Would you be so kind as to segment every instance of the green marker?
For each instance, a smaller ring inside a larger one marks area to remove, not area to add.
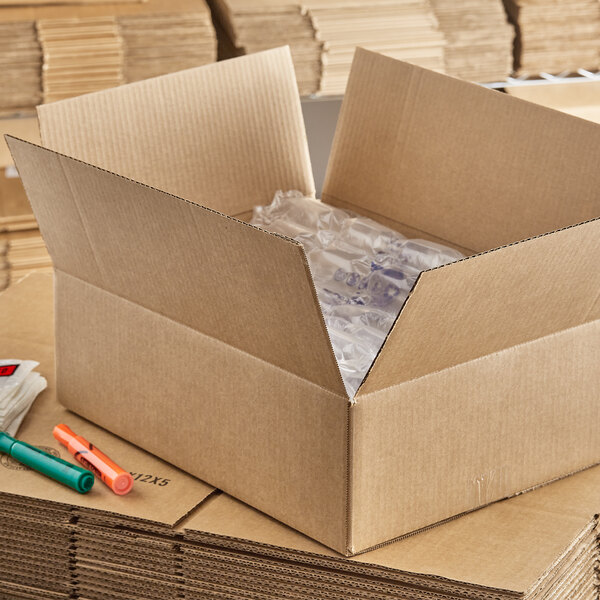
[[[83,494],[90,491],[95,481],[92,472],[45,452],[40,449],[21,441],[16,440],[4,432],[0,432],[0,451],[7,454],[23,464]]]

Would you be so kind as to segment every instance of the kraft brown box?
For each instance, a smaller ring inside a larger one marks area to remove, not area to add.
[[[254,205],[268,203],[277,188],[315,193],[289,50],[279,49],[39,107],[43,148],[12,138],[9,143],[56,268],[57,378],[59,400],[68,408],[335,549],[349,555],[600,462],[600,440],[597,435],[600,346],[600,172],[598,168],[599,126],[360,49],[357,53],[337,131],[323,196],[326,201],[373,217],[411,236],[437,240],[462,249],[470,258],[422,274],[355,398],[347,398],[322,317],[305,254],[299,243],[244,224]]]

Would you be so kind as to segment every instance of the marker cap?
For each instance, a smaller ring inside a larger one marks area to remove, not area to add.
[[[0,432],[0,452],[10,454],[11,448],[15,442],[15,439],[3,432]]]
[[[124,495],[130,492],[133,486],[134,481],[132,476],[128,473],[121,473],[114,479],[111,488],[115,494]]]

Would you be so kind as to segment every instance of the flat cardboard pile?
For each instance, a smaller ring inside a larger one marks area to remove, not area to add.
[[[317,38],[324,42],[323,69],[320,92],[326,95],[344,94],[355,50],[358,46],[427,68],[443,72],[445,38],[439,28],[429,0],[375,0],[366,4],[357,0],[313,0],[308,5]]]
[[[4,457],[0,458],[0,538],[3,544],[3,567],[0,571],[0,598],[107,600],[219,599],[271,600],[329,598],[333,600],[517,600],[597,600],[599,583],[596,568],[600,555],[598,520],[600,489],[600,468],[593,468],[518,497],[492,505],[429,530],[352,558],[344,557],[225,494],[219,492],[119,438],[64,410],[57,404],[53,365],[52,276],[35,274],[0,295],[0,329],[7,334],[0,338],[0,354],[40,360],[39,370],[49,379],[49,388],[40,395],[23,424],[18,437],[73,460],[52,437],[52,426],[64,421],[130,469],[136,481],[131,494],[118,498],[97,480],[90,494],[80,495]]]
[[[10,272],[10,283],[14,282],[33,271],[37,271],[52,272],[52,262],[38,228],[35,224],[32,228],[20,231],[15,231],[4,234],[8,244],[7,256],[6,257]]]
[[[0,66],[10,85],[0,86],[0,115],[31,111],[40,102],[49,102],[212,62],[216,59],[216,38],[209,10],[204,0],[148,0],[147,2],[91,3],[72,5],[0,6]]]
[[[9,285],[10,279],[10,274],[9,265],[7,257],[8,251],[8,242],[4,239],[0,239],[0,291],[4,290]]]
[[[51,271],[51,261],[40,234],[36,221],[17,172],[12,163],[12,159],[4,140],[4,134],[12,134],[34,142],[39,141],[39,132],[37,118],[0,119],[0,290],[33,270]]]
[[[514,31],[513,26],[508,23],[502,0],[470,0],[458,2],[454,0],[431,0],[440,28],[446,37],[445,61],[446,73],[468,80],[478,82],[503,81],[512,72]]]
[[[507,11],[518,32],[515,50],[515,67],[518,74],[529,75],[536,75],[543,72],[556,74],[566,71],[574,71],[580,68],[597,70],[600,63],[600,3],[596,0],[505,0]]]
[[[122,41],[115,16],[108,15],[95,17],[79,17],[48,19],[41,19],[37,21],[38,38],[43,50],[43,80],[44,102],[49,102],[96,91],[124,83]]]
[[[197,2],[183,10],[144,15],[121,16],[118,21],[124,49],[124,77],[127,82],[136,81],[209,63],[216,61],[216,37],[208,7],[204,2]]]
[[[600,468],[554,485],[550,490],[541,489],[528,495],[496,504],[438,527],[350,559],[343,558],[271,519],[224,494],[212,496],[182,525],[186,541],[196,544],[181,544],[185,581],[199,597],[217,598],[230,587],[230,597],[282,598],[389,599],[407,600],[509,599],[598,600],[598,578],[595,569],[599,556],[597,519],[593,518],[593,490],[600,486]],[[545,510],[554,515],[549,523]]]
[[[0,85],[0,115],[31,111],[42,99],[42,86],[41,82],[42,70],[42,52],[37,36],[34,20],[25,20],[17,18],[12,22],[0,22],[0,68],[2,75],[2,85]]]
[[[73,526],[71,522],[71,506],[58,503],[43,502],[33,498],[1,493],[0,498],[0,535],[5,553],[2,572],[0,576],[0,597],[19,598],[68,598],[73,585],[72,578],[72,562],[73,558],[72,541]],[[16,471],[25,467],[4,454],[0,459],[0,465],[6,469]]]
[[[28,206],[24,201],[25,205],[19,214],[0,216],[0,291],[6,287],[32,271],[39,270],[50,272],[52,268],[52,262],[40,234],[37,223],[32,213],[27,210]],[[27,200],[20,186],[20,181],[11,177],[6,178],[7,169],[0,169],[0,215],[13,207],[15,198]],[[8,194],[6,206],[4,202],[5,194]],[[5,181],[9,181],[11,185],[6,186]],[[13,190],[16,195],[11,195]]]
[[[358,0],[311,0],[303,3],[284,0],[263,0],[256,2],[245,0],[215,0],[214,4],[224,30],[240,53],[250,53],[286,44],[290,45],[301,95],[313,94],[334,95],[343,94],[346,85],[355,48],[359,46],[439,71],[444,71],[444,36],[439,30],[429,0],[373,0],[366,4]]]
[[[75,539],[75,571],[78,582],[78,592],[83,598],[91,600],[102,600],[113,597],[119,598],[127,589],[127,598],[142,598],[146,600],[160,600],[179,597],[178,593],[185,582],[182,571],[181,540],[173,526],[167,523],[153,522],[147,519],[137,519],[99,511],[81,511],[78,518]],[[201,501],[204,496],[198,495],[197,502]],[[210,488],[206,485],[206,494],[210,493]],[[140,489],[145,484],[137,482]],[[180,508],[180,516],[185,516]],[[155,479],[153,474],[148,480]],[[160,477],[160,486],[164,480]]]
[[[317,38],[310,16],[300,3],[283,0],[215,0],[212,4],[223,29],[222,33],[227,36],[236,50],[236,54],[248,54],[288,44],[292,54],[300,95],[306,95],[318,93],[321,76],[323,45]]]

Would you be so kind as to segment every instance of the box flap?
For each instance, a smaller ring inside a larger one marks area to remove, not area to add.
[[[424,236],[446,241],[476,253],[600,216],[600,171],[597,167],[600,142],[600,126],[490,90],[364,50],[357,49],[337,129],[323,193],[324,201],[360,212],[362,208],[397,222],[396,228],[408,227]]]
[[[243,213],[254,206],[269,203],[277,189],[297,189],[314,196],[314,186],[298,91],[289,48],[281,48],[159,77],[38,107],[43,145],[57,151],[231,215]]]
[[[8,142],[49,251],[57,269],[226,343],[341,395],[345,395],[343,384],[330,344],[303,248],[299,243],[267,232],[203,207],[47,149],[9,137]]]
[[[357,397],[376,391],[571,327],[593,320],[600,287],[600,218],[586,223],[505,247],[422,273],[368,375],[358,392]]]

